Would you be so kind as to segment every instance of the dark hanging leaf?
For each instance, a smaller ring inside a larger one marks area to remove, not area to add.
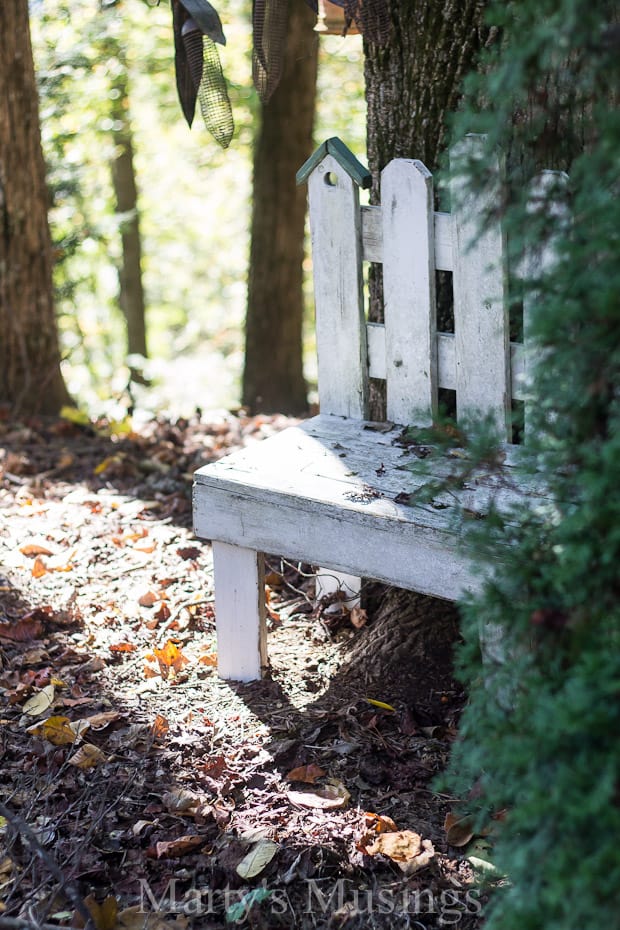
[[[198,100],[205,125],[220,145],[228,147],[234,131],[232,111],[215,41],[226,44],[220,21],[214,8],[205,0],[172,0],[175,55],[176,83],[183,112],[190,128],[194,118],[196,102]],[[208,28],[213,35],[206,34]]]
[[[278,85],[282,71],[288,12],[288,0],[253,0],[253,63],[252,70],[254,83],[261,99],[264,103],[269,100]]]
[[[183,26],[189,19],[187,12],[178,0],[172,0],[173,27],[175,52],[175,69],[177,90],[183,113],[189,126],[193,124],[198,88],[199,84],[196,84],[192,75],[187,55],[186,46],[183,35]],[[202,37],[198,31],[197,37],[202,45]]]
[[[185,51],[187,64],[194,90],[198,91],[202,80],[204,55],[203,54],[203,35],[192,18],[186,20],[182,28],[182,39]]]
[[[215,8],[206,0],[180,0],[183,6],[189,15],[195,22],[202,33],[210,38],[215,42],[226,45],[226,40],[220,18]]]
[[[198,92],[198,98],[205,126],[223,148],[227,148],[233,136],[234,126],[231,106],[216,44],[206,35],[203,39],[203,62],[202,77]]]

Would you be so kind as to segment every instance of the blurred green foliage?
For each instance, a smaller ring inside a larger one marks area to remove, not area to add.
[[[496,883],[486,914],[487,930],[580,930],[585,927],[617,927],[620,910],[620,573],[620,505],[617,491],[620,448],[620,111],[617,105],[620,69],[617,5],[609,0],[494,0],[489,9],[502,37],[482,73],[470,81],[468,106],[457,119],[458,134],[473,128],[486,133],[489,151],[498,146],[509,154],[502,219],[514,261],[525,252],[546,259],[534,264],[524,288],[531,308],[524,328],[539,348],[533,366],[527,454],[522,463],[549,492],[546,505],[469,523],[487,581],[465,605],[462,668],[470,689],[470,702],[463,715],[447,782],[449,790],[468,796],[468,805],[492,831],[491,859],[504,879]],[[526,195],[541,164],[568,168],[570,183],[538,184],[536,209]],[[476,193],[489,181],[484,160],[470,166],[470,188]],[[501,631],[501,644],[482,661],[479,644]]]
[[[31,8],[31,27],[39,83],[42,132],[51,195],[50,216],[56,256],[55,283],[66,381],[78,404],[94,413],[121,414],[128,375],[124,346],[124,323],[117,302],[120,239],[114,207],[109,163],[114,155],[110,97],[116,61],[105,56],[106,38],[113,37],[124,49],[130,77],[130,115],[134,138],[143,250],[143,275],[147,298],[147,323],[154,388],[140,393],[139,402],[151,410],[168,405],[178,410],[237,403],[243,346],[251,183],[251,152],[259,106],[251,81],[251,31],[248,0],[229,0],[221,14],[228,42],[220,51],[237,126],[230,150],[222,151],[198,119],[191,133],[183,119],[176,95],[170,6],[166,2],[154,7],[139,0],[122,0],[103,9],[97,0],[48,0]],[[365,115],[360,37],[326,37],[321,39],[321,62],[316,139],[338,133],[360,154],[364,147]],[[312,338],[307,346],[312,376]]]

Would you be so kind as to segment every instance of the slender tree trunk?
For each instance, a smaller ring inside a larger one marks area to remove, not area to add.
[[[313,31],[315,16],[307,5],[297,0],[289,0],[289,16],[283,77],[268,104],[262,106],[262,124],[255,146],[254,161],[253,206],[246,334],[246,349],[242,396],[244,404],[252,410],[300,413],[308,409],[302,362],[302,332],[303,310],[302,275],[306,190],[295,186],[295,173],[311,153],[318,57],[318,36]]]
[[[60,371],[60,357],[52,291],[52,249],[47,215],[48,201],[38,113],[38,104],[28,18],[28,0],[1,0],[0,5],[0,403],[7,404],[14,412],[54,414],[70,400]]]
[[[141,267],[142,253],[138,206],[138,196],[134,164],[133,139],[131,127],[129,105],[129,79],[122,49],[116,41],[110,41],[118,67],[112,86],[113,91],[111,114],[114,124],[115,157],[112,163],[112,177],[116,201],[116,211],[119,216],[122,244],[121,264],[119,270],[119,303],[127,324],[127,353],[147,357],[145,310],[145,300]]]

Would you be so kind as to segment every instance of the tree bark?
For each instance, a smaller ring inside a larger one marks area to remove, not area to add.
[[[373,178],[371,203],[380,203],[380,172],[392,158],[419,158],[433,172],[437,171],[445,145],[447,116],[458,106],[464,75],[474,67],[476,57],[488,35],[483,23],[485,0],[391,0],[390,11],[392,25],[389,43],[381,47],[365,41],[365,70],[367,106],[367,142],[369,165]],[[458,636],[457,612],[454,605],[415,593],[384,587],[366,645],[362,639],[348,659],[356,670],[365,668],[371,655],[374,674],[395,687],[404,682],[414,704],[428,704],[430,698],[423,692],[431,690],[434,679],[444,688],[450,656],[449,644]],[[379,266],[371,266],[369,319],[383,321],[382,279]],[[371,386],[371,414],[374,419],[385,418],[385,384],[372,381]],[[450,282],[444,291],[451,294]]]
[[[111,169],[117,212],[120,222],[122,252],[119,270],[119,304],[126,321],[127,331],[127,350],[129,355],[134,354],[147,357],[147,347],[145,313],[145,300],[141,269],[142,253],[138,206],[138,195],[134,164],[133,143],[129,107],[129,79],[122,49],[116,40],[109,40],[108,49],[118,64],[112,84],[112,97],[111,116],[114,123],[113,137],[115,146],[115,154]],[[132,375],[142,381],[142,376],[132,370]]]
[[[346,664],[339,673],[342,680],[352,679],[363,685],[367,693],[378,693],[386,702],[404,702],[416,715],[422,725],[438,724],[446,713],[445,694],[451,692],[460,696],[460,688],[454,686],[452,661],[453,646],[459,635],[459,612],[454,604],[406,590],[390,588],[386,597],[384,586],[373,585],[374,590],[368,598],[375,603],[370,611],[372,623],[354,638],[348,651]]]
[[[0,403],[8,405],[12,412],[54,414],[70,399],[61,374],[58,336],[54,310],[52,284],[52,249],[47,215],[48,201],[39,125],[38,104],[28,18],[28,0],[3,0],[0,4]]]
[[[485,0],[391,0],[392,31],[389,41],[384,47],[365,43],[365,74],[367,107],[367,138],[369,166],[373,176],[372,200],[379,203],[380,190],[379,173],[392,158],[418,158],[433,172],[439,167],[440,157],[446,145],[446,117],[456,109],[461,95],[463,79],[475,64],[476,57],[483,45],[488,31],[483,24]]]
[[[298,0],[289,0],[289,14],[283,74],[279,85],[268,103],[262,106],[262,119],[254,154],[253,206],[246,328],[246,347],[242,397],[244,405],[253,411],[277,411],[294,414],[305,412],[307,403],[302,357],[304,223],[306,207],[306,189],[295,184],[295,173],[311,153],[318,57],[318,36],[313,31],[315,16],[309,7]]]
[[[393,158],[413,158],[421,160],[432,172],[437,171],[446,143],[446,118],[458,107],[464,77],[474,67],[477,56],[489,35],[483,21],[486,0],[390,0],[391,29],[390,41],[384,47],[365,42],[365,73],[367,108],[367,144],[369,165],[373,178],[370,203],[380,203],[380,172]],[[369,278],[370,301],[369,318],[377,322],[383,322],[383,307],[381,266],[371,266]],[[451,329],[451,283],[440,274],[437,291],[440,328],[445,331]],[[385,389],[382,383],[372,382],[370,401],[373,418],[382,419],[385,415]]]

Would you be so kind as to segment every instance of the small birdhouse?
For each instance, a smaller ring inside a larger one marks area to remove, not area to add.
[[[340,6],[330,0],[318,0],[318,16],[315,31],[328,35],[341,35],[345,34],[346,22],[345,10]],[[355,35],[360,33],[353,19],[346,31],[346,35]]]

